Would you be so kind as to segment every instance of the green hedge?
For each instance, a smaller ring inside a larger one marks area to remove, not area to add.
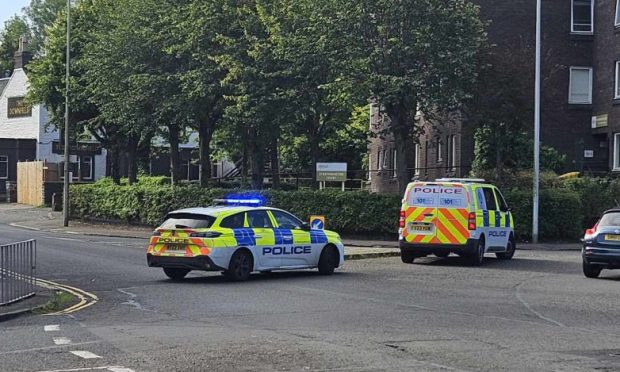
[[[107,179],[94,184],[72,185],[71,211],[74,216],[83,219],[95,219],[114,220],[153,226],[158,225],[167,212],[180,208],[211,205],[214,198],[221,198],[234,191],[227,189],[214,188],[204,189],[192,183],[174,187],[169,185],[166,178],[147,179],[133,186],[125,184],[115,185]],[[267,190],[261,192],[272,206],[288,210],[304,219],[313,214],[326,215],[328,228],[347,235],[382,236],[395,236],[401,197],[393,195],[381,195],[362,192],[318,191],[283,191]],[[592,226],[602,211],[614,206],[620,198],[620,181],[614,180],[584,178],[566,181],[562,185],[540,191],[540,238],[549,241],[565,241],[577,239],[586,228]],[[531,240],[532,194],[530,189],[504,189],[504,194],[513,212],[517,237],[522,241]]]
[[[94,184],[72,185],[71,211],[74,216],[83,219],[96,219],[115,220],[152,226],[158,226],[167,212],[180,208],[212,205],[213,199],[221,198],[229,194],[232,190],[218,189],[206,189],[193,185],[185,185],[176,187],[156,185],[141,182],[135,186],[123,185],[118,186],[108,182],[99,182]],[[316,191],[280,191],[269,190],[260,192],[268,201],[269,205],[287,210],[303,219],[308,218],[311,214],[326,215],[327,227],[343,234],[354,235],[381,236],[392,235],[396,232],[401,198],[397,196],[372,194],[364,192]]]

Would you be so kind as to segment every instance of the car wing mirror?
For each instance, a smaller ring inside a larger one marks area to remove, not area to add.
[[[306,222],[303,222],[301,225],[301,229],[306,231],[310,231],[312,229],[310,224]]]

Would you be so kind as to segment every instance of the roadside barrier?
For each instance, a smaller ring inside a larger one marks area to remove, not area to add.
[[[27,241],[4,245],[0,245],[0,306],[7,305],[35,295],[36,273],[36,240],[29,240]]]

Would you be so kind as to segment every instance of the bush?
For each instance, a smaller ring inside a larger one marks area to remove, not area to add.
[[[72,185],[71,213],[78,218],[112,220],[152,226],[158,225],[169,211],[187,207],[212,205],[214,199],[222,198],[231,193],[249,193],[245,191],[217,188],[202,188],[193,183],[171,186],[166,178],[141,178],[136,185],[130,186],[125,183],[117,186],[107,179],[93,184]],[[265,190],[260,192],[268,201],[269,205],[287,210],[304,219],[313,214],[326,216],[328,228],[350,236],[395,237],[401,198],[396,195],[371,194],[366,192],[317,191],[306,190],[288,191]],[[591,227],[603,211],[614,206],[620,198],[620,180],[582,178],[562,181],[558,185],[550,178],[548,183],[554,186],[542,189],[540,196],[539,234],[541,239],[562,241],[573,240],[579,237],[587,227]],[[511,189],[504,187],[503,192],[512,210],[515,222],[515,230],[518,240],[531,240],[532,202],[531,184],[525,183]]]
[[[583,217],[581,204],[578,193],[567,189],[559,188],[541,190],[539,202],[539,238],[546,240],[566,241],[577,239],[583,232],[582,222]],[[523,241],[530,241],[532,236],[531,232],[532,222],[532,190],[515,189],[506,191],[504,195],[511,209],[515,223],[515,233],[518,240]]]
[[[71,214],[82,219],[105,219],[152,226],[159,225],[168,211],[189,207],[213,205],[213,199],[222,198],[234,191],[216,188],[202,188],[193,184],[179,186],[161,185],[140,182],[135,186],[119,185],[103,182],[94,184],[72,185]],[[395,235],[397,224],[401,198],[397,196],[373,194],[364,192],[316,191],[283,191],[268,190],[259,192],[268,200],[269,205],[287,210],[303,219],[313,214],[326,216],[327,227],[343,234],[378,236]]]

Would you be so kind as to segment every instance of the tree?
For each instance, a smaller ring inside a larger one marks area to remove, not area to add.
[[[24,36],[30,39],[31,33],[26,20],[22,17],[15,15],[4,23],[4,27],[0,32],[0,77],[2,77],[5,71],[13,71],[14,67],[14,55],[18,48],[20,38]]]
[[[31,0],[30,5],[26,8],[24,10],[29,22],[32,34],[32,51],[36,53],[40,52],[43,46],[48,33],[48,28],[53,25],[61,11],[64,12],[67,4],[66,0]]]
[[[403,191],[410,180],[409,170],[411,147],[415,131],[420,119],[429,121],[451,111],[460,109],[464,100],[470,95],[477,76],[477,55],[485,40],[484,26],[479,17],[477,6],[462,0],[366,0],[359,2],[355,1],[347,8],[358,31],[352,34],[362,36],[358,39],[354,38],[350,41],[357,44],[357,51],[352,60],[362,60],[367,72],[366,83],[372,96],[383,106],[390,122],[389,129],[394,138],[397,152],[396,170],[400,190]]]

